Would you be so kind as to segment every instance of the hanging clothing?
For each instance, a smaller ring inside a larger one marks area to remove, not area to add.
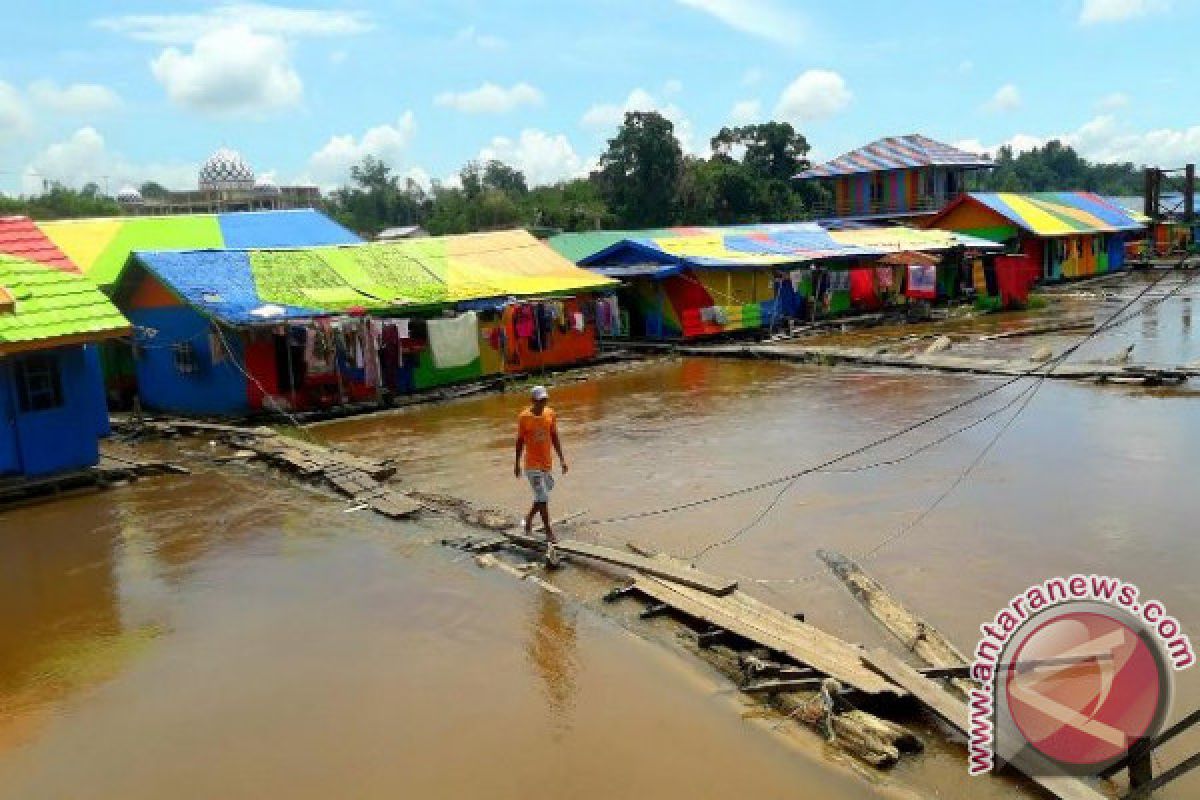
[[[408,339],[412,338],[410,334],[410,320],[406,319],[399,319],[394,321],[397,333],[399,339]]]
[[[439,369],[448,369],[467,366],[480,357],[477,313],[472,310],[450,319],[429,320],[427,324],[430,347],[435,367]]]
[[[399,371],[401,364],[401,351],[399,327],[394,321],[384,324],[381,335],[380,356],[380,367],[382,374],[382,383],[388,390],[395,391],[399,389]]]
[[[226,350],[222,336],[216,329],[209,331],[208,339],[211,365],[215,366],[225,361],[227,355]]]
[[[574,331],[578,333],[584,333],[586,326],[586,322],[584,314],[581,312],[574,312],[572,315],[572,323]]]
[[[378,320],[368,319],[363,321],[363,336],[365,340],[364,365],[364,381],[369,386],[377,388],[382,384],[382,374],[380,362],[380,354],[382,326]]]
[[[908,270],[908,282],[906,294],[909,298],[917,299],[936,300],[937,296],[937,270],[935,266],[909,265]]]
[[[536,323],[535,314],[532,306],[526,305],[518,305],[514,311],[514,331],[516,336],[520,339],[529,339],[535,335],[536,327]]]

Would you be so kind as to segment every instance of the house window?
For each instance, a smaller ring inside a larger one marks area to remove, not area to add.
[[[64,401],[63,397],[61,377],[56,357],[48,354],[40,354],[25,357],[17,360],[15,366],[19,410],[24,413],[51,410],[62,406]]]
[[[196,374],[199,370],[196,349],[192,342],[183,342],[172,345],[172,353],[174,365],[177,371],[182,374]]]

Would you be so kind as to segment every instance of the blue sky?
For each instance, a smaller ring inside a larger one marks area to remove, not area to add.
[[[0,192],[31,191],[46,177],[77,185],[92,179],[112,189],[151,178],[178,189],[191,187],[198,164],[219,145],[236,148],[258,170],[284,182],[303,180],[331,186],[344,180],[349,165],[370,152],[421,181],[448,178],[469,158],[498,157],[523,168],[535,183],[585,173],[626,108],[657,108],[675,121],[685,147],[700,154],[721,125],[776,118],[792,122],[810,139],[816,158],[828,158],[882,135],[916,132],[981,148],[1065,138],[1091,158],[1176,165],[1200,157],[1200,129],[1194,87],[1186,84],[1196,48],[1189,35],[1200,28],[1200,4],[1192,0],[1036,0],[904,3],[863,0],[838,4],[805,0],[598,0],[594,2],[346,0],[296,4],[94,2],[55,0],[10,15],[0,62]]]

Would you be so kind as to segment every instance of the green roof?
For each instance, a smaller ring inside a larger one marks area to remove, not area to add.
[[[0,354],[33,349],[43,342],[45,347],[54,347],[63,339],[90,341],[104,339],[123,334],[129,330],[129,323],[97,287],[84,277],[50,268],[45,265],[6,255],[0,253],[0,287],[16,301],[13,310],[0,310]]]
[[[577,264],[581,261],[625,239],[650,238],[665,238],[677,235],[672,229],[646,229],[644,230],[622,230],[594,231],[558,234],[547,239],[546,243],[561,256]]]

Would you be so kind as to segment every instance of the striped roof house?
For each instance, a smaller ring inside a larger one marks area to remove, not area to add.
[[[847,153],[829,162],[813,167],[794,176],[798,180],[830,178],[873,172],[926,167],[947,167],[969,169],[986,169],[994,166],[987,156],[968,152],[919,134],[886,137]]]

